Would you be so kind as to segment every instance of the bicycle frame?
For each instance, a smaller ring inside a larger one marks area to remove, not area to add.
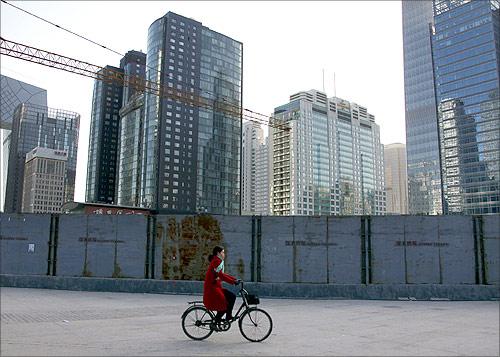
[[[239,308],[230,321],[231,322],[238,320],[241,316],[243,312],[247,311],[250,307],[246,298],[246,295],[248,295],[248,291],[243,287],[243,282],[241,282],[241,287],[238,293],[242,299],[242,303]],[[202,301],[191,301],[187,303],[192,305],[183,313],[182,317],[188,313],[191,307],[197,306],[201,306],[205,307]],[[210,320],[206,323],[210,323],[214,321]],[[207,311],[211,311],[209,310],[207,309]]]

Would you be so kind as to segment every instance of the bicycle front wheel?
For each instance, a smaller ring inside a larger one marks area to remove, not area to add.
[[[202,340],[207,338],[213,333],[213,329],[210,328],[210,324],[213,320],[213,314],[208,310],[204,307],[200,306],[195,306],[188,309],[184,314],[182,318],[182,327],[185,334],[190,338],[194,340]]]
[[[239,320],[239,328],[243,336],[248,340],[252,342],[260,342],[266,339],[271,333],[273,325],[272,320],[269,314],[265,311],[258,308],[254,307],[246,310],[242,315]]]

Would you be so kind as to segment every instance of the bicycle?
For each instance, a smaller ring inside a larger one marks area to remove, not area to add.
[[[206,308],[201,301],[194,301],[188,302],[191,306],[186,309],[182,315],[182,327],[185,334],[190,338],[194,340],[203,340],[209,337],[214,332],[219,332],[228,331],[232,322],[238,321],[239,329],[244,338],[252,342],[260,342],[268,338],[271,333],[273,327],[273,323],[270,315],[264,310],[252,305],[258,305],[261,301],[256,295],[250,294],[244,288],[243,280],[241,283],[239,294],[243,301],[237,312],[232,319],[228,320],[223,319],[217,323],[214,319],[215,317],[214,313]]]

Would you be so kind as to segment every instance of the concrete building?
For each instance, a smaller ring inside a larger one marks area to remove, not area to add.
[[[22,103],[30,103],[42,106],[47,106],[47,92],[46,90],[10,77],[4,75],[0,75],[0,143],[2,151],[2,155],[0,155],[0,212],[3,212],[4,208],[8,168],[8,160],[10,145],[10,136],[12,125],[14,111],[17,106]]]
[[[264,136],[264,132],[262,128],[259,124],[252,122],[247,122],[243,124],[242,148],[242,189],[241,193],[242,201],[242,215],[267,215],[269,212],[269,186],[268,179],[269,173],[267,140]]]
[[[380,142],[379,126],[375,122],[375,117],[367,112],[366,108],[336,97],[327,98],[326,94],[315,90],[293,94],[289,103],[276,108],[274,113],[275,123],[288,126],[289,130],[270,127],[270,150],[272,154],[271,168],[272,175],[271,190],[271,214],[276,215],[376,215],[385,214],[386,206],[384,184],[383,148]]]
[[[61,213],[64,200],[66,169],[66,164],[69,154],[65,151],[37,147],[26,154],[26,162],[24,172],[24,178],[22,212],[31,213]]]
[[[434,24],[432,38],[432,43],[438,114],[441,155],[441,171],[443,191],[443,209],[445,214],[500,214],[500,45],[500,0],[480,1],[456,1],[434,0]]]
[[[406,145],[399,143],[384,145],[384,157],[385,179],[387,214],[408,214],[407,174],[406,173],[407,168],[406,157]]]
[[[63,202],[74,201],[75,179],[80,118],[79,114],[73,112],[30,104],[20,104],[15,111],[10,144],[9,161],[9,167],[6,192],[5,213],[21,212],[22,206],[25,162],[27,153],[37,147],[42,147],[67,152],[67,164]]]
[[[255,195],[255,215],[270,215],[270,184],[271,180],[269,144],[269,135],[263,141],[263,143],[257,146],[255,153],[255,188],[256,186]]]
[[[441,181],[439,147],[438,132],[431,46],[431,26],[433,22],[433,8],[432,1],[402,1],[404,66],[405,110],[408,184],[409,196],[409,214],[429,214],[433,215],[442,213]]]
[[[129,80],[141,79],[145,78],[146,55],[141,52],[132,50],[127,52],[120,62],[120,67],[107,66],[102,69],[103,72],[109,71],[125,78],[125,82],[113,82],[96,80],[94,85],[89,142],[89,153],[86,192],[86,202],[113,204],[117,204],[117,200],[119,181],[119,166],[121,145],[120,118],[119,111],[133,99],[137,93],[135,87],[129,85]],[[121,190],[128,190],[128,186]]]
[[[149,26],[146,79],[168,89],[165,98],[148,92],[145,96],[144,145],[143,153],[140,203],[142,207],[154,209],[162,213],[184,213],[203,212],[233,215],[240,214],[240,165],[242,120],[241,116],[242,98],[242,72],[243,44],[204,26],[198,21],[170,12],[158,19]]]

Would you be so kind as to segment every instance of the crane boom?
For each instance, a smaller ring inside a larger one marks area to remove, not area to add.
[[[241,118],[257,123],[273,127],[284,130],[289,130],[288,125],[273,120],[270,117],[266,119],[257,117],[253,111],[243,108],[237,103],[232,103],[226,98],[220,98],[210,99],[193,92],[188,92],[162,86],[156,82],[147,80],[138,76],[130,75],[108,68],[99,66],[72,58],[54,53],[8,40],[0,37],[0,55],[4,55],[80,75],[106,82],[124,84],[140,92],[150,93],[158,96],[163,97],[189,105],[212,110],[234,117]]]

